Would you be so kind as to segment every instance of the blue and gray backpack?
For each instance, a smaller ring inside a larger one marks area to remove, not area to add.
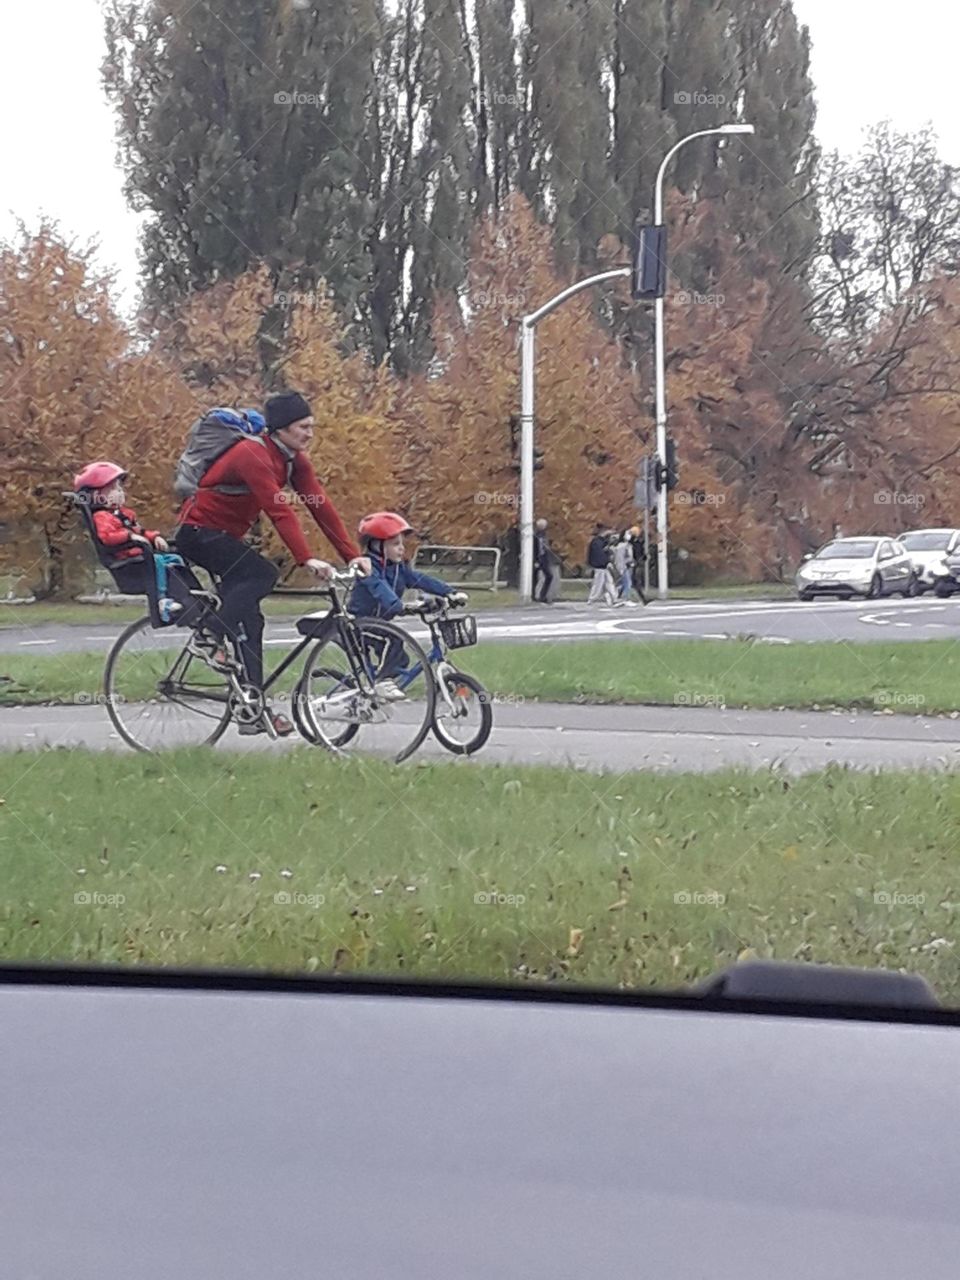
[[[183,500],[194,496],[206,471],[223,454],[234,445],[245,439],[254,438],[265,444],[263,437],[266,427],[265,418],[257,411],[252,409],[242,410],[217,407],[208,411],[192,425],[185,448],[177,464],[174,480],[174,490],[178,499]],[[242,494],[248,492],[246,485],[216,485],[216,491],[229,494]]]

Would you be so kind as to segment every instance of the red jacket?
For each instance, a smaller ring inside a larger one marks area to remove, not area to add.
[[[107,547],[118,547],[130,540],[131,534],[138,534],[147,538],[152,545],[160,534],[156,531],[145,531],[137,520],[135,512],[127,507],[100,508],[93,512],[93,520],[98,540]],[[116,551],[116,559],[123,559],[143,556],[143,552],[136,546]]]
[[[252,439],[242,441],[231,447],[213,463],[204,475],[196,494],[185,501],[179,515],[179,522],[220,531],[242,540],[262,511],[268,515],[298,564],[302,564],[313,555],[295,514],[295,506],[304,506],[344,560],[349,561],[361,554],[318,479],[308,456],[303,451],[294,453],[289,485],[298,497],[294,498],[287,489],[287,457],[272,439],[264,441]],[[248,486],[248,494],[227,494],[216,492],[215,485],[242,485]]]

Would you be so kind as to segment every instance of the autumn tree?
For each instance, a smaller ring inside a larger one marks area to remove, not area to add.
[[[405,441],[404,486],[410,496],[407,514],[417,528],[426,527],[434,540],[451,543],[501,542],[517,523],[518,366],[517,321],[536,303],[558,292],[565,284],[553,265],[549,229],[538,223],[524,198],[512,195],[502,216],[484,220],[475,238],[464,297],[443,299],[432,319],[437,351],[431,370],[405,388],[399,405]],[[543,453],[543,469],[536,473],[536,514],[549,519],[555,545],[572,564],[582,563],[584,543],[595,520],[606,519],[621,525],[631,522],[634,478],[646,428],[634,383],[616,345],[595,321],[589,300],[573,299],[538,326],[536,444]]]
[[[110,279],[93,268],[93,249],[69,245],[51,225],[43,225],[34,237],[24,231],[17,242],[0,247],[0,505],[5,521],[40,535],[43,563],[34,564],[29,572],[41,594],[62,595],[89,559],[75,516],[65,511],[62,495],[83,463],[108,456],[130,469],[135,505],[159,527],[169,522],[168,478],[161,463],[165,433],[181,420],[187,400],[178,377],[159,359],[129,353],[129,334],[115,312],[110,299]]]

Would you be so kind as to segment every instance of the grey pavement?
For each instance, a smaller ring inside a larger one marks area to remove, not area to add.
[[[524,764],[575,767],[592,771],[710,771],[728,767],[777,768],[793,775],[820,769],[831,763],[859,769],[952,769],[960,765],[960,719],[845,712],[747,711],[706,707],[597,706],[527,702],[495,704],[495,727],[489,743],[475,758],[455,762],[457,767],[472,767],[474,760],[488,764]],[[101,706],[9,708],[0,714],[0,750],[71,746],[125,750]],[[291,750],[300,743],[296,738],[272,743],[263,738],[239,738],[231,727],[214,751]],[[412,760],[454,760],[430,736]]]
[[[843,602],[824,600],[806,603],[791,599],[776,601],[749,600],[653,602],[647,607],[592,607],[582,603],[483,610],[477,616],[481,641],[562,641],[593,638],[631,638],[639,640],[751,637],[778,644],[824,641],[869,642],[960,638],[960,599],[925,598]],[[51,654],[82,650],[107,652],[125,624],[114,622],[105,624],[0,626],[0,652]],[[267,620],[266,644],[286,647],[298,637],[292,620]],[[168,643],[166,633],[159,633],[158,642]],[[426,634],[412,626],[414,634]]]

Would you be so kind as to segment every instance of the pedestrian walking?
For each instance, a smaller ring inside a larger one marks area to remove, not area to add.
[[[644,588],[644,570],[646,562],[646,551],[639,526],[632,526],[629,531],[631,536],[633,559],[631,570],[632,584],[641,603],[646,606],[648,601]]]
[[[610,531],[603,523],[597,523],[587,551],[587,562],[593,573],[593,579],[587,603],[594,604],[599,602],[612,605],[616,602],[616,590],[610,568],[612,551],[610,544]]]
[[[548,522],[541,518],[536,521],[534,536],[534,570],[533,599],[541,603],[552,604],[558,596],[560,559],[550,546],[547,534]]]
[[[634,558],[632,537],[629,530],[624,530],[617,541],[613,549],[613,567],[617,588],[618,595],[617,604],[626,606],[635,604],[630,598]]]

